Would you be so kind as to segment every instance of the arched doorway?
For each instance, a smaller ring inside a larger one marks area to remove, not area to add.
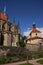
[[[4,36],[1,32],[0,37],[0,45],[3,46]]]

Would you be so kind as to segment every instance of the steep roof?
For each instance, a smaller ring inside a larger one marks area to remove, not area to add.
[[[0,13],[0,19],[3,20],[10,22],[10,21],[7,16],[2,13]]]

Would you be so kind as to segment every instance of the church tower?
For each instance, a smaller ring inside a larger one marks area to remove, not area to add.
[[[1,11],[0,16],[0,45],[7,46],[17,46],[18,45],[18,41],[20,37],[20,27],[18,22],[18,25],[15,25],[15,21],[14,19],[14,24],[12,24],[6,13],[6,0],[4,0],[4,7],[3,14]]]
[[[4,0],[4,15],[6,15],[6,0]]]
[[[4,7],[3,14],[1,11],[0,16],[0,45],[7,46],[9,46],[9,42],[8,44],[9,38],[11,36],[8,35],[9,31],[9,25],[10,21],[7,16],[6,13],[6,4],[5,0],[4,1]]]

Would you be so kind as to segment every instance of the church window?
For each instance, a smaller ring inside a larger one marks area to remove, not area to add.
[[[4,25],[3,23],[2,27],[3,31],[5,29]]]
[[[31,32],[30,35],[31,37]]]
[[[9,25],[9,31],[11,31],[11,27]]]
[[[37,32],[36,35],[37,37]]]

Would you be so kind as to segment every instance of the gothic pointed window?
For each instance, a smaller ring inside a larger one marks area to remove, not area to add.
[[[2,30],[6,29],[5,28],[4,23],[2,26]]]

